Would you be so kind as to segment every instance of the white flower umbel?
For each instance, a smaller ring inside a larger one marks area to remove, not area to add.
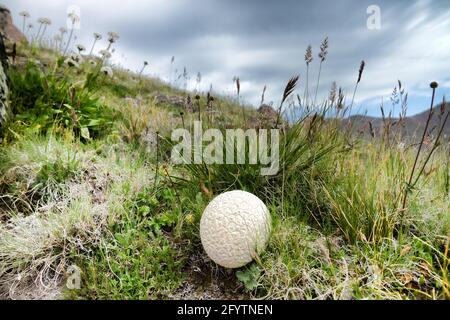
[[[239,268],[249,263],[265,249],[269,238],[271,227],[271,221],[270,214],[266,206],[259,198],[252,194],[244,191],[237,190],[221,194],[211,201],[203,213],[200,224],[200,235],[202,244],[209,257],[217,264],[227,268]]]
[[[85,51],[86,51],[86,49],[83,45],[79,44],[76,46],[78,51],[80,54]]]
[[[71,58],[67,58],[64,62],[67,66],[77,68],[75,69],[79,69],[79,63]]]
[[[76,53],[72,53],[70,56],[70,60],[71,59],[76,62],[79,63],[81,63],[83,60],[82,56],[80,54]]]
[[[113,76],[113,72],[112,68],[108,66],[105,66],[101,68],[100,72],[106,75],[107,76],[112,78]]]
[[[100,50],[99,53],[102,57],[104,60],[108,60],[112,56],[110,52],[109,51],[104,49],[105,50]]]

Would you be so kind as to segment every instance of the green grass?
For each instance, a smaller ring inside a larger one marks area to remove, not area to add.
[[[53,102],[67,99],[66,93],[55,88],[43,99],[17,71],[12,103],[26,108],[21,117],[12,118],[0,147],[0,298],[51,297],[82,299],[169,299],[175,297],[189,285],[200,291],[214,283],[231,285],[232,297],[284,299],[449,299],[448,251],[450,228],[450,170],[447,145],[442,144],[431,158],[417,184],[409,194],[406,210],[402,210],[402,199],[415,155],[415,148],[396,148],[395,143],[355,137],[339,128],[339,122],[327,120],[320,114],[285,128],[280,143],[280,173],[270,177],[260,176],[260,165],[195,165],[173,166],[169,163],[171,129],[182,126],[180,108],[154,104],[156,94],[182,95],[186,94],[155,79],[136,79],[136,75],[117,68],[114,78],[98,78],[87,91],[86,106],[95,100],[110,120],[107,130],[84,137],[71,123],[65,124],[55,118],[44,122],[46,130],[36,129],[35,106],[40,110],[59,110]],[[199,237],[199,225],[202,212],[213,196],[231,189],[248,190],[262,198],[271,212],[273,227],[268,247],[255,262],[231,274],[232,282],[227,271],[210,262],[203,251]],[[241,107],[227,97],[217,97],[214,103],[215,117],[201,116],[205,124],[223,130],[229,127],[245,128]],[[53,51],[19,48],[24,55],[38,59],[48,66],[38,78],[51,77],[57,57]],[[77,290],[64,289],[67,268],[75,264],[82,270],[81,288]],[[78,70],[67,73],[65,86],[80,86],[93,69],[86,63]],[[185,111],[183,120],[189,127],[199,114]],[[255,117],[255,111],[248,110],[246,117]],[[205,276],[199,285],[198,270]],[[206,98],[202,96],[200,102],[204,109]],[[15,98],[26,97],[28,104]],[[214,292],[215,297],[222,297],[220,292]]]

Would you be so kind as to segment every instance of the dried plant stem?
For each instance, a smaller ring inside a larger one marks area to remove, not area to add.
[[[361,61],[358,77],[358,79],[356,83],[352,99],[351,105],[349,109],[349,116],[351,116],[351,112],[353,107],[356,94],[359,84],[361,81],[362,76],[365,66],[365,60]]]
[[[424,172],[425,168],[434,152],[439,146],[439,142],[444,130],[446,124],[450,115],[450,111],[448,111],[446,116],[442,124],[432,148],[424,162],[416,178],[412,184],[412,186],[415,186],[423,172]]]
[[[405,210],[406,210],[407,201],[407,197],[409,192],[412,187],[412,184],[415,172],[422,149],[428,130],[429,125],[433,114],[433,110],[435,95],[436,87],[438,86],[436,86],[431,89],[433,89],[430,109],[428,115],[428,116],[424,130],[415,159],[406,188],[405,189],[402,204],[401,211],[402,219],[400,220],[403,220]]]
[[[309,93],[309,87],[308,89],[309,83],[309,65],[307,65],[306,76],[305,92],[304,95],[304,104],[307,105],[308,105]]]
[[[320,79],[322,67],[323,62],[321,60],[319,67],[318,77],[317,82],[315,93],[315,99],[314,97],[313,108],[316,104],[316,103],[318,92],[320,81]]]
[[[277,114],[276,127],[277,128],[280,123],[282,110],[283,105],[287,98],[291,95],[295,88],[299,79],[299,78],[298,74],[297,76],[293,76],[288,82],[286,86],[284,91],[282,100],[279,107]]]

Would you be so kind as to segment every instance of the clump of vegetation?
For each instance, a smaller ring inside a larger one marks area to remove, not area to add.
[[[15,126],[25,127],[29,130],[44,133],[44,134],[56,127],[71,128],[76,134],[88,139],[103,134],[111,122],[111,111],[99,102],[99,98],[94,96],[88,89],[73,84],[69,70],[70,66],[64,68],[62,64],[63,60],[59,59],[54,72],[47,72],[43,70],[34,62],[29,62],[22,68],[12,68],[8,73],[11,92],[11,112],[14,116],[12,120],[13,124],[10,130],[14,131]],[[57,71],[62,68],[61,72]]]

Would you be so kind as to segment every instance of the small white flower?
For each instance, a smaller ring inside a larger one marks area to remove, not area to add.
[[[108,41],[111,43],[113,43],[117,41],[120,37],[118,33],[114,32],[108,32]]]
[[[84,51],[86,51],[86,49],[83,45],[79,44],[76,46],[78,50],[80,53]]]
[[[70,67],[73,67],[78,69],[79,67],[79,63],[75,61],[71,58],[67,58],[64,63]]]
[[[107,76],[112,78],[113,76],[113,72],[112,68],[108,66],[105,66],[101,68],[100,72],[101,72]]]
[[[40,24],[49,25],[51,25],[51,20],[47,18],[39,18],[38,21]]]
[[[102,35],[100,33],[94,32],[94,35],[93,33],[95,40],[101,40],[102,39]]]
[[[74,25],[76,21],[77,23],[80,19],[80,18],[75,11],[73,11],[69,13],[68,16],[71,20]]]
[[[76,62],[79,63],[81,63],[83,59],[81,55],[77,53],[73,53],[70,55],[70,59],[71,59]]]
[[[111,53],[107,50],[102,50],[99,52],[101,56],[105,59],[107,59],[111,58]]]
[[[93,60],[89,60],[89,63],[90,65],[95,67],[96,65],[97,67],[97,62]]]
[[[26,18],[30,17],[30,15],[27,11],[23,11],[19,13],[19,15],[25,17]]]

